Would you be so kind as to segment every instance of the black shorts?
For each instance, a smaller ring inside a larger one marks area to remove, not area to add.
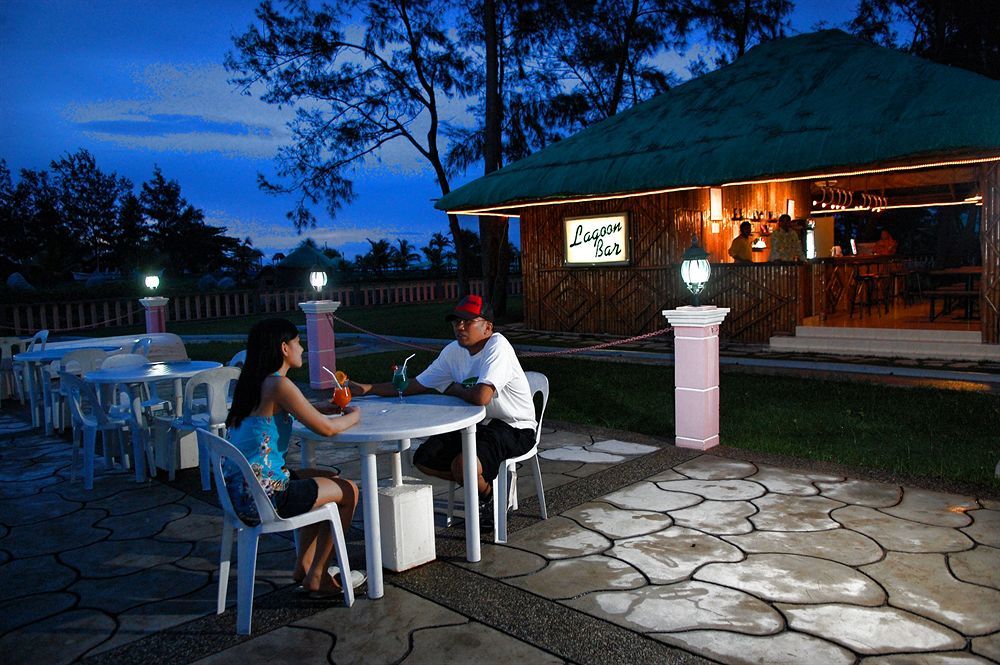
[[[272,497],[272,502],[278,515],[283,518],[290,518],[310,511],[315,504],[318,496],[318,485],[313,478],[300,479],[295,472],[289,470],[290,479],[285,490],[274,493]]]
[[[490,482],[497,477],[501,463],[506,459],[517,457],[526,453],[535,445],[535,433],[533,429],[523,429],[515,428],[497,419],[492,419],[489,423],[476,425],[477,455],[485,480]],[[429,437],[415,452],[413,459],[414,465],[450,473],[452,461],[462,452],[462,441],[461,430]]]

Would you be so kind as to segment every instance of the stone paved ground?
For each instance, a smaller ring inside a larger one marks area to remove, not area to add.
[[[291,592],[292,542],[278,535],[263,539],[258,564],[253,637],[234,635],[234,611],[213,615],[221,516],[212,494],[198,490],[197,473],[182,472],[175,483],[155,481],[138,486],[126,471],[99,469],[92,492],[70,480],[70,448],[64,439],[37,435],[10,413],[0,416],[0,654],[11,663],[261,662],[492,663],[722,662],[727,663],[979,663],[1000,662],[1000,500],[883,483],[833,467],[801,471],[722,447],[709,456],[627,433],[584,432],[562,424],[544,431],[541,455],[550,520],[540,521],[530,473],[519,476],[521,510],[512,515],[508,545],[484,544],[481,563],[465,563],[462,525],[438,529],[438,561],[405,573],[386,575],[386,597],[371,602],[361,592],[354,606],[305,600]],[[316,456],[357,478],[357,454],[326,446]],[[354,527],[348,535],[352,566],[363,566],[362,533]],[[436,483],[436,503],[444,506],[448,486]]]

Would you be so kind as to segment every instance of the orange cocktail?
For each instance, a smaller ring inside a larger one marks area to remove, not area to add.
[[[333,402],[342,409],[350,403],[352,396],[348,384],[349,379],[345,373],[338,370],[335,374],[336,379],[340,386],[334,390],[333,397]]]

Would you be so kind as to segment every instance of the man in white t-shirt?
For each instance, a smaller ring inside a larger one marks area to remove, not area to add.
[[[434,390],[486,407],[486,419],[477,426],[478,488],[481,502],[487,505],[491,498],[491,484],[498,474],[502,460],[525,454],[534,445],[535,413],[529,384],[511,345],[501,334],[493,332],[493,315],[491,306],[478,295],[464,297],[446,318],[452,325],[456,340],[445,347],[431,365],[408,384],[404,395],[418,394]],[[414,453],[414,465],[426,475],[463,483],[461,432],[430,436]],[[392,383],[368,384],[352,382],[352,392],[361,395],[371,393],[383,396],[396,396]]]

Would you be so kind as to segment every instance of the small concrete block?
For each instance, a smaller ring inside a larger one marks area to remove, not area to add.
[[[434,560],[436,556],[432,489],[430,485],[403,485],[378,489],[378,498],[383,566],[397,573]]]

